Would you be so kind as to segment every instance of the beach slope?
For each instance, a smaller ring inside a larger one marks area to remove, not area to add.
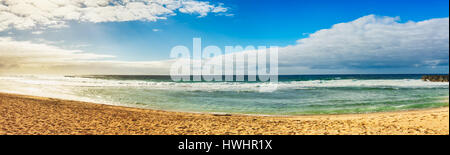
[[[449,135],[449,107],[425,110],[364,114],[336,115],[298,116],[281,117],[228,115],[196,114],[191,113],[171,112],[113,106],[65,100],[0,93],[0,134],[41,135],[89,135],[93,134],[132,135],[195,135],[199,134],[216,135],[281,135],[316,135],[343,134],[347,135],[368,134],[386,135],[399,134],[427,134]]]

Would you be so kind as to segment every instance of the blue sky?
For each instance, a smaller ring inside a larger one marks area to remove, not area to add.
[[[308,38],[310,34],[322,29],[329,29],[334,25],[340,23],[347,23],[368,15],[375,15],[381,17],[399,17],[398,23],[405,23],[409,21],[417,22],[440,18],[449,18],[449,1],[444,0],[334,0],[214,0],[208,4],[227,8],[226,12],[210,13],[200,18],[197,12],[183,13],[175,10],[176,15],[167,16],[167,19],[152,21],[133,20],[122,22],[90,22],[67,20],[68,27],[55,29],[49,28],[42,30],[36,27],[23,30],[13,28],[0,32],[1,36],[13,37],[15,41],[39,40],[53,43],[53,45],[66,49],[81,50],[91,53],[117,56],[115,60],[128,61],[155,61],[168,59],[171,48],[178,45],[192,46],[192,38],[197,37],[202,38],[203,46],[214,45],[221,47],[228,45],[278,46],[283,47],[296,45],[298,40]],[[43,31],[40,35],[32,34],[33,31]],[[207,2],[206,0],[200,2]]]

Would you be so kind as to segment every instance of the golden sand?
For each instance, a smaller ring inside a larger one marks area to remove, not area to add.
[[[282,117],[229,115],[219,116],[208,114],[199,114],[161,111],[113,106],[89,103],[48,98],[17,95],[0,93],[0,134],[51,135],[69,134],[84,135],[96,134],[131,135],[195,135],[199,134],[216,135],[308,135],[363,134],[379,134],[383,135],[400,134],[430,134],[449,135],[449,107],[425,110],[364,114],[335,115],[296,116]]]

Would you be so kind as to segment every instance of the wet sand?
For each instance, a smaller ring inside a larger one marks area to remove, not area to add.
[[[34,135],[95,135],[99,134],[116,135],[205,135],[324,135],[356,135],[360,134],[367,135],[389,135],[406,134],[419,135],[427,134],[449,135],[449,107],[412,111],[393,112],[366,114],[332,115],[297,116],[256,116],[200,114],[177,112],[172,112],[105,105],[65,100],[0,93],[0,136],[5,134]]]

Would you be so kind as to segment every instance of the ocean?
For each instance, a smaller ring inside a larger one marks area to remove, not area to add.
[[[304,115],[365,113],[420,109],[447,106],[449,104],[442,101],[449,99],[449,82],[427,82],[420,80],[421,74],[403,74],[365,75],[359,74],[357,75],[279,75],[278,89],[267,92],[260,89],[270,85],[266,82],[257,81],[229,82],[173,82],[169,76],[100,75],[94,76],[39,76],[35,75],[19,76],[0,76],[0,92],[57,98],[114,105],[161,110],[174,111],[208,113],[246,114],[255,115]]]

